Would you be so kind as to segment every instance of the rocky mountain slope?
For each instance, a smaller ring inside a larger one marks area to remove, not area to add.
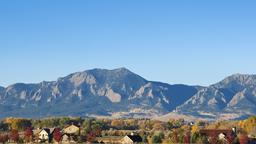
[[[203,89],[199,90],[196,94],[183,104],[176,109],[175,112],[182,114],[213,119],[220,118],[226,119],[233,118],[241,118],[256,114],[256,75],[248,75],[236,74],[226,78],[220,82]]]
[[[57,116],[104,116],[127,117],[150,117],[164,114],[170,112],[193,96],[198,90],[198,88],[184,85],[171,85],[163,83],[148,81],[141,77],[124,68],[114,70],[96,69],[71,74],[65,77],[60,78],[56,81],[48,82],[42,82],[38,84],[27,84],[19,83],[12,85],[0,90],[0,117],[18,116],[23,117],[34,117]]]
[[[199,118],[212,119],[238,119],[245,118],[252,115],[256,115],[256,75],[248,75],[236,74],[228,77],[220,82],[207,87],[180,85],[170,85],[165,83],[149,81],[132,72],[125,68],[113,69],[115,70],[96,69],[74,73],[51,82],[43,82],[36,84],[28,84],[18,83],[4,88],[0,86],[0,118],[13,116],[16,117],[34,117],[59,116],[97,116],[120,117],[154,117],[162,116],[166,119],[173,117],[184,116],[195,119]]]

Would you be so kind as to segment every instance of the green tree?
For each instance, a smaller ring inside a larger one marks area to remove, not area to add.
[[[162,143],[162,142],[164,138],[165,137],[163,132],[157,132],[159,133],[155,133],[152,138],[152,143]]]
[[[152,143],[162,143],[162,139],[157,135],[153,135],[152,139]]]
[[[0,131],[7,131],[9,129],[9,125],[8,124],[3,122],[2,120],[0,123]]]
[[[60,118],[59,123],[60,123],[60,127],[64,128],[66,126],[70,123],[70,118],[68,117],[62,117],[64,118]]]
[[[81,132],[85,135],[89,134],[89,132],[91,132],[92,121],[94,120],[91,119],[85,119],[82,125],[83,131]]]

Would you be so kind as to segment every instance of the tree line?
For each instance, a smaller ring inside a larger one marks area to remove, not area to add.
[[[67,126],[73,124],[78,126],[81,128],[81,132],[79,140],[81,142],[87,141],[92,143],[96,137],[113,136],[123,136],[128,134],[131,132],[137,132],[143,139],[144,144],[145,143],[209,143],[209,139],[204,135],[203,136],[200,132],[201,129],[230,129],[235,126],[238,130],[238,135],[236,139],[231,142],[236,143],[240,143],[247,140],[247,135],[251,135],[256,137],[256,116],[240,121],[226,121],[210,122],[198,121],[192,124],[185,121],[181,119],[179,120],[171,119],[166,122],[148,119],[98,119],[92,118],[70,117],[66,117],[38,119],[10,118],[5,118],[0,121],[0,143],[4,143],[8,140],[11,140],[15,142],[27,142],[32,141],[33,137],[33,129],[50,128],[56,128],[53,135],[55,141],[60,141],[62,135],[61,130]],[[20,132],[24,132],[24,137],[20,138]],[[220,140],[218,143],[222,143]]]

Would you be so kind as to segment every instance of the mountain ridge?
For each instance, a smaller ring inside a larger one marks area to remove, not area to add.
[[[199,117],[207,117],[210,119],[214,119],[217,117],[228,115],[234,117],[238,119],[241,117],[245,117],[251,115],[256,115],[256,75],[240,74],[235,74],[225,78],[219,82],[208,87],[202,89],[198,91],[198,93],[185,102],[183,105],[177,107],[175,112],[183,114],[187,114]],[[248,96],[249,98],[251,100],[248,100]]]
[[[58,78],[56,81],[43,81],[39,83],[30,84],[22,83],[18,83],[5,87],[0,87],[0,110],[2,118],[12,116],[27,117],[64,116],[105,116],[121,118],[128,117],[149,118],[163,116],[169,113],[192,116],[198,118],[216,119],[221,115],[232,115],[232,119],[241,118],[256,114],[256,75],[240,74],[235,74],[228,77],[215,84],[206,87],[198,86],[190,86],[182,84],[175,84],[171,85],[167,83],[149,81],[125,68],[120,68],[111,70],[95,68],[95,69],[72,73],[66,76]]]
[[[116,113],[120,113],[120,117],[134,115],[143,116],[163,114],[173,109],[198,91],[191,86],[181,85],[171,85],[164,83],[149,81],[132,72],[125,68],[120,68],[112,70],[100,69],[94,69],[70,74],[64,77],[60,77],[55,81],[48,82],[44,81],[37,84],[29,84],[19,83],[11,85],[5,88],[4,94],[0,94],[0,105],[4,111],[4,116],[15,116],[20,112],[19,116],[30,116],[28,117],[51,115],[76,115],[80,116],[97,115],[116,115]],[[178,94],[182,97],[176,103],[175,100]],[[175,91],[175,89],[184,89],[189,92],[185,92],[180,90]],[[170,94],[170,88],[176,94],[174,95]],[[71,105],[68,109],[61,105]],[[32,115],[31,109],[38,112]],[[95,105],[99,105],[96,108],[94,107]]]

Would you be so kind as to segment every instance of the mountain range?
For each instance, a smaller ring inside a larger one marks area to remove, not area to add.
[[[120,118],[125,118],[129,117],[138,118],[149,118],[163,116],[172,113],[191,116],[198,118],[217,119],[221,118],[232,119],[241,119],[256,114],[256,75],[247,75],[237,74],[230,76],[219,82],[208,87],[183,85],[179,84],[172,85],[165,83],[149,81],[125,68],[113,69],[115,70],[98,69],[94,69],[81,72],[77,72],[50,82],[43,81],[37,84],[29,84],[19,83],[11,85],[5,88],[0,86],[0,118],[9,117],[20,117],[37,118],[53,116],[109,117]]]

